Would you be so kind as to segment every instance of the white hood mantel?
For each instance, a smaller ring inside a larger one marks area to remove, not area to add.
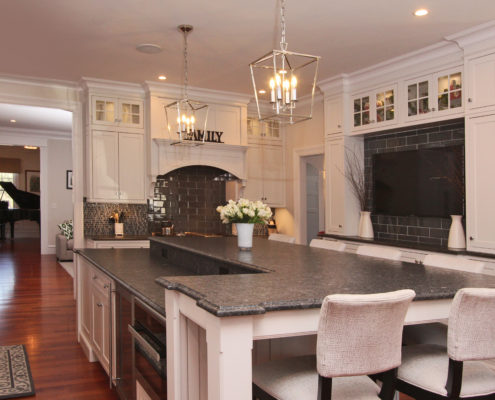
[[[174,141],[167,139],[152,139],[157,146],[157,162],[155,173],[151,180],[156,181],[156,176],[165,174],[176,169],[188,166],[197,165],[202,165],[214,167],[227,171],[243,181],[247,180],[246,153],[248,146],[240,145],[234,145],[222,143],[206,143],[198,145],[192,144],[183,144],[171,145]]]

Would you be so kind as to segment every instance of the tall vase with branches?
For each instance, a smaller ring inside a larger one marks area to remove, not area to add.
[[[373,239],[374,235],[371,221],[371,217],[368,205],[368,200],[370,192],[370,182],[366,179],[364,163],[361,158],[354,149],[345,147],[345,171],[344,175],[348,182],[352,191],[358,202],[361,210],[358,235],[361,237],[369,239]]]

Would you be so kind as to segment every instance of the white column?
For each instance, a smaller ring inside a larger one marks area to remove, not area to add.
[[[181,358],[180,327],[179,296],[178,292],[165,289],[166,330],[167,360],[167,398],[171,400],[181,400],[181,382],[180,378]]]
[[[207,327],[206,333],[208,368],[208,400],[252,400],[252,360],[253,332],[252,319],[249,315],[244,317],[231,317],[217,318],[216,326],[211,325]]]

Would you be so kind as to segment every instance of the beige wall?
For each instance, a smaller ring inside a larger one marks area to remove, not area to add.
[[[317,102],[315,102],[312,119],[285,128],[285,153],[286,175],[286,208],[280,209],[276,209],[276,220],[278,231],[291,236],[296,236],[294,221],[294,179],[293,164],[295,151],[310,147],[321,146],[321,152],[324,153],[324,114],[323,97]]]
[[[18,181],[16,187],[21,190],[26,190],[25,181],[25,170],[33,170],[40,171],[40,152],[39,148],[36,150],[28,150],[23,147],[19,146],[0,146],[0,158],[16,158],[21,160],[21,172],[18,177]]]
[[[72,190],[66,189],[66,170],[72,170],[72,142],[69,140],[48,140],[47,153],[47,168],[48,172],[47,175],[48,179],[47,186],[48,187],[46,200],[48,204],[48,213],[46,222],[48,225],[48,247],[55,247],[55,235],[59,233],[58,224],[67,219],[73,219]]]

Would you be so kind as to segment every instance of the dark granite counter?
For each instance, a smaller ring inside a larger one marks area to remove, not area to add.
[[[336,293],[370,293],[391,291],[410,287],[417,292],[416,300],[426,300],[452,298],[458,289],[465,287],[495,287],[495,277],[484,275],[443,269],[414,264],[337,252],[300,245],[294,245],[255,238],[251,252],[238,251],[236,237],[208,238],[186,237],[167,238],[151,238],[152,252],[156,258],[161,258],[159,248],[163,247],[161,254],[166,255],[171,252],[179,251],[184,264],[198,264],[198,255],[209,263],[216,262],[255,270],[261,273],[250,273],[194,276],[163,276],[156,281],[166,288],[182,292],[197,300],[198,306],[217,316],[260,314],[269,311],[320,307],[325,295]]]
[[[169,276],[184,275],[184,270],[165,263],[162,260],[151,258],[149,249],[80,249],[75,251],[97,267],[161,314],[165,316],[165,301],[163,288],[155,282],[155,279],[161,276]]]
[[[457,255],[463,255],[479,257],[490,258],[495,259],[495,254],[484,253],[468,251],[464,249],[458,250],[436,245],[430,245],[419,243],[400,241],[387,240],[367,239],[356,236],[347,236],[332,234],[318,234],[319,237],[359,243],[363,243],[381,245],[419,250]]]
[[[148,240],[150,235],[126,235],[122,236],[108,235],[94,235],[96,236],[91,236],[87,238],[94,241],[131,241],[136,240],[134,241],[143,240]]]

